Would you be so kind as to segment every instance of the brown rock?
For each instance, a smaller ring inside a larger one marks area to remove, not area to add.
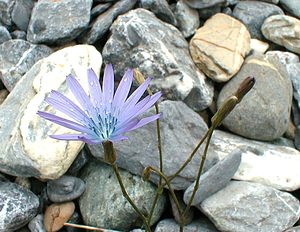
[[[193,59],[197,66],[208,76],[212,79],[218,82],[224,82],[229,80],[233,75],[237,73],[243,63],[245,55],[250,51],[250,34],[244,25],[234,18],[222,13],[218,13],[205,22],[204,26],[198,29],[190,43],[190,51]]]
[[[75,208],[75,204],[72,202],[64,202],[66,203],[57,204],[53,204],[48,207],[45,212],[44,219],[44,224],[47,232],[54,232],[59,230],[63,227],[65,222],[67,222],[74,212]]]

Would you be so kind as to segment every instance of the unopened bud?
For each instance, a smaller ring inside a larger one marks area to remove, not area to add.
[[[134,76],[139,85],[143,84],[145,82],[145,78],[143,74],[138,70],[140,69],[135,68],[134,71]],[[149,95],[153,95],[153,93],[148,86],[147,91]]]
[[[151,172],[151,167],[147,166],[149,167],[146,167],[143,171],[142,175],[142,179],[145,181],[149,180]]]
[[[240,85],[238,89],[235,94],[235,95],[238,99],[238,104],[246,94],[251,90],[255,83],[255,78],[251,76],[248,76]]]
[[[115,163],[116,159],[116,154],[115,150],[113,146],[113,143],[110,141],[105,141],[101,144],[103,144],[104,152],[104,160],[109,163],[111,164]]]

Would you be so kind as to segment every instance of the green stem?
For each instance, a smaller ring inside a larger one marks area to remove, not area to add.
[[[161,137],[160,124],[160,120],[158,120],[160,119],[156,120],[157,134],[158,144],[159,158],[159,162],[160,172],[163,173],[163,161],[162,146]],[[159,107],[157,103],[155,105],[156,114],[159,114]],[[160,175],[159,184],[160,186],[162,183],[162,178]]]
[[[202,154],[200,166],[196,179],[196,182],[190,199],[183,213],[183,215],[187,214],[187,213],[190,208],[194,198],[197,190],[198,190],[200,181],[200,177],[202,173],[204,166],[204,165],[206,158],[209,145],[213,132],[214,131],[210,129],[209,132],[208,137],[204,151],[203,156]]]
[[[111,165],[113,169],[118,181],[122,191],[123,196],[124,196],[134,209],[138,214],[143,221],[145,225],[146,229],[147,232],[151,232],[151,229],[148,221],[147,220],[147,219],[143,214],[138,208],[132,200],[128,194],[126,190],[119,172],[119,170],[116,164],[115,163],[111,163]]]

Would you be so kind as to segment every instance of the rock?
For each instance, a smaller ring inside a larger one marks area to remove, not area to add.
[[[171,193],[168,190],[168,194],[173,216],[175,220],[179,225],[181,220],[180,217],[180,212],[176,203],[173,198]],[[185,224],[190,224],[192,221],[194,217],[194,208],[190,207],[184,216],[184,220]],[[174,191],[175,196],[176,194],[178,204],[180,205],[181,209],[185,209],[186,207],[186,205],[183,200],[183,192],[181,191]]]
[[[29,22],[31,14],[31,12],[35,2],[32,0],[15,0],[15,4],[12,11],[11,16],[13,22],[19,29],[23,31],[27,31],[27,29]]]
[[[222,231],[241,232],[252,232],[262,231],[275,232],[282,231],[291,227],[298,221],[300,214],[300,206],[299,202],[295,197],[288,193],[279,191],[273,188],[265,186],[261,184],[241,181],[232,181],[227,187],[208,198],[201,203],[200,209],[204,213],[212,220],[217,228]]]
[[[82,84],[87,88],[86,76],[88,67],[93,68],[96,73],[99,73],[102,60],[100,53],[94,47],[86,45],[78,45],[60,50],[35,64],[21,79],[0,107],[0,135],[1,139],[0,148],[0,171],[11,175],[27,177],[32,176],[44,179],[56,179],[64,174],[72,163],[83,146],[81,142],[60,141],[50,138],[49,135],[69,133],[70,131],[65,128],[44,120],[36,114],[37,110],[54,112],[54,110],[44,102],[45,98],[52,89],[59,90],[70,96],[70,92],[66,93],[66,88],[65,77],[70,73],[74,74]]]
[[[198,11],[189,7],[184,1],[185,0],[181,0],[176,3],[175,7],[174,14],[176,18],[178,27],[179,29],[182,33],[185,38],[187,38],[194,34],[197,28],[199,27],[200,23]]]
[[[279,45],[283,46],[287,49],[293,52],[300,54],[300,20],[286,15],[275,15],[268,17],[264,22],[261,28],[261,30],[264,36],[269,40]]]
[[[113,3],[105,3],[101,4],[102,3],[98,4],[94,7],[92,8],[91,13],[91,17],[92,19],[98,16],[102,13],[106,11],[112,4]]]
[[[26,32],[18,30],[16,30],[11,33],[10,34],[12,38],[13,39],[17,39],[26,40],[26,35],[27,37]]]
[[[85,148],[81,150],[79,154],[77,156],[75,160],[74,160],[67,173],[74,176],[77,176],[78,172],[83,168],[88,161],[90,156],[88,153],[87,149],[85,149],[86,147]]]
[[[71,0],[59,1],[45,0],[43,1],[38,1],[34,6],[31,16],[27,32],[27,39],[29,42],[36,43],[52,44],[56,43],[58,44],[65,43],[71,41],[77,37],[83,30],[87,28],[90,18],[90,12],[93,0]]]
[[[74,212],[75,208],[75,204],[72,202],[64,202],[66,203],[54,204],[51,205],[46,209],[44,217],[44,224],[47,232],[48,231],[55,232],[60,230],[64,225],[65,222],[67,222]]]
[[[0,47],[0,70],[1,74],[0,78],[8,90],[11,91],[24,74],[39,60],[50,55],[54,51],[47,46],[43,45],[38,45],[32,44],[26,41],[16,39],[18,40],[10,40],[1,44]]]
[[[28,225],[28,229],[29,228],[31,232],[46,232],[46,230],[44,226],[43,214],[39,214],[31,220]]]
[[[126,231],[133,228],[141,226],[142,222],[137,214],[127,200],[123,197],[121,189],[113,171],[109,165],[94,160],[87,165],[82,173],[81,177],[86,183],[86,190],[79,200],[80,210],[85,224],[102,228],[108,228],[116,230]],[[147,215],[150,211],[150,208],[154,199],[157,187],[150,183],[142,180],[141,177],[135,176],[124,170],[120,170],[120,174],[126,189],[131,198],[143,213]],[[155,223],[160,217],[163,212],[166,205],[166,199],[165,195],[161,195],[153,214],[151,225]]]
[[[157,17],[158,18],[162,20],[175,26],[177,25],[177,21],[174,14],[170,8],[168,4],[167,0],[140,0],[140,6],[143,8],[153,12]]]
[[[284,231],[285,232],[300,232],[300,226],[296,226],[294,227],[293,227],[289,229]]]
[[[295,146],[299,151],[300,149],[300,126],[298,125],[295,132],[295,138],[294,142]]]
[[[119,15],[123,14],[132,9],[135,4],[137,0],[120,0],[117,2],[105,12],[97,17],[92,23],[91,27],[89,30],[82,34],[80,38],[79,37],[80,42],[89,44],[93,44],[104,36],[106,32],[108,32],[113,22]]]
[[[280,3],[284,9],[293,15],[299,18],[300,18],[300,9],[299,2],[296,0],[280,0]]]
[[[228,1],[226,0],[213,0],[209,1],[205,0],[185,0],[185,1],[191,8],[200,9],[208,8],[214,6],[219,5],[223,5]]]
[[[277,189],[285,191],[294,191],[300,188],[300,173],[299,169],[300,161],[300,152],[295,149],[288,147],[275,145],[268,143],[260,142],[247,139],[228,133],[218,130],[216,130],[213,135],[208,154],[208,157],[213,155],[218,157],[221,161],[229,154],[237,149],[242,150],[242,161],[237,171],[233,177],[233,179],[260,183],[271,186]]]
[[[248,76],[254,76],[256,80],[254,87],[225,119],[222,124],[231,131],[242,136],[258,140],[270,141],[282,136],[287,129],[290,115],[292,98],[292,87],[291,82],[284,71],[284,67],[277,62],[277,64],[269,62],[266,57],[260,56],[253,56],[248,58],[237,75],[223,87],[219,95],[217,103],[218,109],[228,96],[230,96],[235,92],[242,81]]]
[[[11,232],[16,230],[27,224],[36,214],[39,206],[39,200],[37,196],[30,191],[16,184],[8,182],[0,182],[0,232]]]
[[[285,67],[287,69],[287,65],[297,63],[299,62],[299,58],[296,54],[289,52],[278,51],[274,50],[276,51],[269,51],[265,54],[267,59],[274,60],[275,60]],[[286,70],[287,71],[288,73],[288,70]]]
[[[70,223],[77,224],[81,225],[79,224],[82,224],[82,219],[81,214],[76,211],[74,211],[74,212],[67,222]],[[67,232],[80,232],[82,231],[78,228],[73,227],[69,226],[66,226],[65,228]],[[102,231],[105,232],[107,231]]]
[[[5,89],[1,89],[0,92],[0,106],[2,104],[8,95],[10,93]]]
[[[196,113],[181,102],[169,101],[165,101],[159,104],[160,112],[164,113],[160,120],[160,126],[163,149],[163,169],[166,176],[172,176],[186,160],[197,144],[206,132],[207,127],[203,119]],[[141,175],[144,169],[149,166],[159,168],[159,155],[157,145],[156,126],[154,122],[138,129],[125,135],[130,139],[115,144],[115,148],[117,153],[117,163],[120,167],[125,169],[136,175]],[[196,154],[194,158],[180,174],[172,182],[172,187],[178,190],[186,189],[195,179],[200,162],[200,157],[203,151],[202,147]],[[98,158],[103,158],[103,149],[101,144],[97,145],[88,145],[92,155]],[[211,167],[217,162],[216,155],[213,154],[208,156],[205,165],[204,172]],[[149,176],[151,181],[158,183],[158,176],[153,173]],[[138,144],[138,146],[134,146],[131,144]]]
[[[221,6],[217,5],[212,7],[211,7],[198,10],[200,19],[205,21],[212,17],[213,16],[218,13],[221,13],[222,11]]]
[[[49,198],[52,202],[59,203],[69,201],[71,201],[81,196],[85,189],[85,183],[79,178],[71,176],[64,175],[58,179],[49,181],[47,183],[47,194]]]
[[[255,39],[251,39],[250,43],[251,51],[251,52],[256,53],[264,54],[269,48],[269,44],[265,42]]]
[[[11,39],[11,37],[8,30],[7,31],[6,27],[0,25],[0,44],[5,43],[3,42],[7,41]]]
[[[261,27],[263,23],[266,18],[272,15],[279,15],[277,14],[283,15],[284,13],[281,8],[273,4],[257,1],[242,1],[237,4],[234,8],[232,16],[241,21],[247,28],[250,33],[251,37],[251,38],[262,39],[263,39],[263,36],[261,32]]]
[[[0,24],[3,24],[4,26],[11,27],[12,25],[11,13],[13,9],[14,3],[15,5],[15,0],[0,0],[0,13],[1,11],[0,18]]]
[[[300,82],[299,78],[300,72],[300,62],[296,63],[287,64],[287,71],[292,82],[293,86],[293,96],[296,102],[299,109],[300,109]]]
[[[204,218],[200,218],[202,219],[198,219],[189,224],[184,226],[184,232],[199,232],[197,231],[206,232],[218,232],[218,231],[213,224],[206,219]],[[160,232],[175,231],[179,231],[179,226],[175,221],[174,219],[164,219],[158,223],[156,227],[154,232]]]
[[[224,14],[218,13],[205,22],[204,26],[197,30],[196,34],[193,37],[190,42],[190,52],[194,61],[200,70],[201,70],[208,76],[215,81],[219,82],[223,82],[227,81],[238,72],[242,64],[243,64],[245,55],[250,51],[250,35],[245,26],[237,20]]]
[[[153,77],[152,83],[152,89],[162,91],[168,99],[176,100],[184,100],[192,108],[199,111],[208,107],[212,103],[213,89],[211,84],[205,81],[205,76],[197,70],[190,56],[187,43],[180,32],[174,27],[157,19],[151,12],[143,9],[135,9],[119,17],[114,23],[111,29],[112,34],[105,45],[102,54],[105,63],[114,63],[116,74],[119,78],[127,67],[137,68],[141,71],[143,75]]]
[[[235,151],[227,156],[202,175],[201,174],[200,180],[199,187],[196,193],[192,202],[192,205],[196,205],[200,203],[208,197],[212,195],[218,191],[224,188],[230,181],[238,169],[241,162],[241,151]],[[192,195],[195,186],[195,182],[185,190],[184,195],[184,203],[188,204]]]

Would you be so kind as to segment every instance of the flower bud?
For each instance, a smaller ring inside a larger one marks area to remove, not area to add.
[[[104,160],[109,163],[111,164],[115,163],[116,159],[116,153],[112,142],[107,140],[107,141],[102,142],[102,143],[104,150]]]
[[[147,166],[149,167],[146,167],[143,171],[142,175],[142,179],[145,181],[149,180],[151,172],[151,167]]]
[[[251,90],[255,83],[255,78],[251,76],[248,76],[240,85],[238,89],[235,94],[235,95],[238,99],[238,104],[246,94]]]

